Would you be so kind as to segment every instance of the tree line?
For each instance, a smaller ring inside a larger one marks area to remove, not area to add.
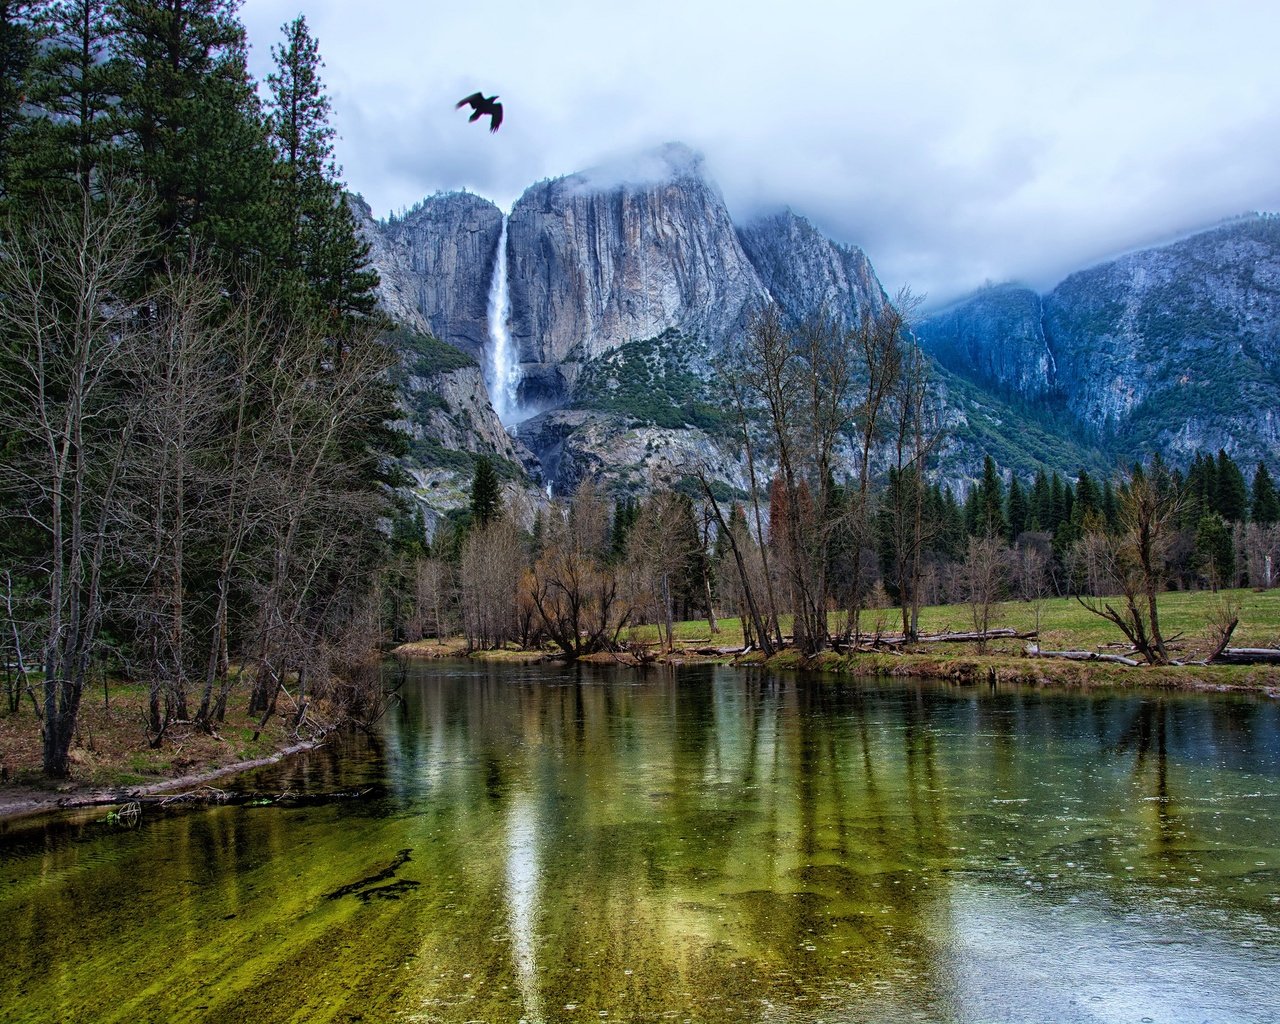
[[[253,713],[271,716],[287,687],[302,718],[313,693],[356,705],[370,693],[392,539],[378,525],[398,516],[394,496],[403,439],[388,426],[397,418],[371,271],[340,181],[318,47],[302,16],[283,26],[264,90],[250,77],[237,0],[39,0],[0,4],[0,369],[0,569],[6,690],[10,712],[29,696],[42,727],[44,770],[64,777],[87,677],[102,661],[149,686],[146,734],[158,746],[176,725],[214,730],[241,679]]]

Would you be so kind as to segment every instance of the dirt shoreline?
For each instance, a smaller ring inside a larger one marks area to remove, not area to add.
[[[7,786],[0,789],[0,823],[6,823],[19,819],[78,808],[119,804],[163,794],[179,795],[178,791],[198,789],[217,779],[277,763],[285,758],[321,746],[322,738],[289,745],[267,756],[138,786],[70,788],[61,792],[30,786]]]

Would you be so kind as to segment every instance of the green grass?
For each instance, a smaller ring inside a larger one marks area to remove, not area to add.
[[[1167,638],[1175,638],[1178,656],[1192,657],[1210,644],[1212,607],[1225,598],[1239,603],[1239,624],[1232,638],[1232,646],[1280,646],[1280,588],[1262,592],[1242,589],[1212,594],[1208,592],[1170,592],[1161,596],[1159,606],[1162,631]],[[1112,624],[1086,610],[1075,598],[1046,599],[1040,606],[1040,644],[1047,649],[1097,649],[1105,645],[1123,645],[1126,639]],[[684,621],[675,625],[677,643],[728,647],[742,644],[741,619],[725,618],[717,621],[721,633],[712,636],[706,619]],[[968,605],[941,605],[922,608],[919,618],[922,633],[972,630],[973,626]],[[1036,607],[1028,602],[1008,601],[995,606],[991,621],[992,628],[1011,627],[1023,632],[1035,629]],[[873,631],[878,620],[883,620],[885,632],[900,632],[901,617],[896,608],[866,610],[862,618],[863,631]],[[657,643],[658,626],[634,626],[629,635],[636,642]],[[1010,654],[1022,651],[1024,640],[992,643],[993,652]],[[783,632],[790,631],[790,616],[782,616]],[[832,616],[833,629],[843,624],[843,617]],[[963,644],[946,650],[963,651]]]

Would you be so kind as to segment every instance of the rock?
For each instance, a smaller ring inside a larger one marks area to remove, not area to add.
[[[969,379],[1027,403],[1039,403],[1076,425],[1080,436],[1123,458],[1145,457],[1158,450],[1174,463],[1189,461],[1196,452],[1224,449],[1239,461],[1275,460],[1280,440],[1280,274],[1280,218],[1262,215],[1242,218],[1164,246],[1140,250],[1072,274],[1044,296],[1011,285],[987,290],[927,318],[918,329],[922,345],[944,364]]]
[[[922,346],[944,366],[1001,394],[1030,402],[1057,396],[1057,367],[1042,327],[1042,300],[1036,292],[1021,286],[1009,284],[986,288],[970,298],[930,316],[917,325],[916,334]]]
[[[488,295],[502,223],[502,212],[492,202],[471,194],[454,192],[433,195],[404,216],[379,223],[372,220],[367,206],[355,207],[362,238],[370,244],[371,262],[380,275],[379,297],[383,307],[396,322],[441,339],[466,352],[483,365],[488,341]]]
[[[867,257],[858,247],[838,244],[826,238],[806,219],[789,210],[752,221],[737,233],[741,243],[770,296],[796,321],[818,310],[838,315],[846,324],[855,324],[863,310],[879,311],[888,300]]]
[[[601,168],[531,186],[514,205],[509,223],[511,319],[513,340],[528,374],[547,394],[548,367],[555,367],[571,387],[578,364],[635,339],[652,338],[669,329],[720,339],[741,322],[744,308],[764,298],[764,288],[740,244],[721,195],[702,175],[702,159],[682,145],[670,144],[626,166]]]

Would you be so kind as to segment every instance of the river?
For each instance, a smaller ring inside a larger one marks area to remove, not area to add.
[[[375,741],[356,735],[233,783],[243,791],[364,794],[302,805],[228,806],[166,814],[148,807],[134,829],[106,823],[103,809],[41,822],[11,823],[0,835],[0,1021],[529,1021],[1276,1021],[1280,975],[1280,705],[1265,698],[959,687],[924,681],[847,682],[717,668],[658,671],[465,663],[415,664],[404,688],[405,705],[384,720]]]

